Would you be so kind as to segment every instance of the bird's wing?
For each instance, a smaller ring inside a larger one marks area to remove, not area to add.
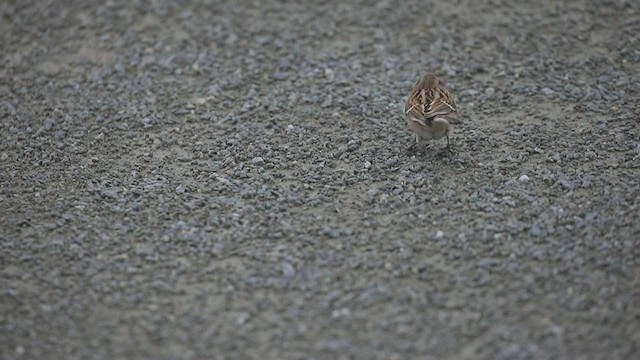
[[[427,118],[432,118],[438,116],[448,115],[457,112],[457,108],[455,102],[450,94],[447,90],[440,88],[432,90],[429,100],[430,100],[429,104],[425,108],[424,116]]]
[[[412,120],[425,124],[430,123],[431,119],[437,116],[444,116],[448,115],[455,116],[457,109],[455,102],[447,90],[440,88],[433,88],[429,89],[419,88],[414,90],[407,101],[405,108],[405,115],[409,115]]]

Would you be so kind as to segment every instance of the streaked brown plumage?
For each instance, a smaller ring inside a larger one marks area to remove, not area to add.
[[[450,149],[449,134],[452,128],[452,124],[458,124],[462,122],[457,117],[457,106],[454,99],[446,88],[441,80],[431,73],[426,73],[414,87],[406,103],[404,112],[408,126],[416,135],[416,143],[421,143],[426,140],[438,139],[446,136],[447,140],[447,149]]]

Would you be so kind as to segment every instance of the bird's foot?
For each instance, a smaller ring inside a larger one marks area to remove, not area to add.
[[[451,146],[447,146],[445,149],[447,154],[452,155],[456,155],[457,153],[457,151]]]
[[[418,143],[413,143],[408,147],[406,149],[406,153],[410,155],[417,153],[419,151],[420,147]]]

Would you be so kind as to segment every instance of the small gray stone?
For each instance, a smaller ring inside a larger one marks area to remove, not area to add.
[[[489,87],[485,89],[485,95],[490,98],[491,97],[495,94],[495,89],[491,87]]]
[[[541,89],[541,93],[546,96],[551,95],[555,93],[555,91],[547,87],[545,87]]]
[[[252,164],[261,166],[265,164],[265,162],[263,158],[261,157],[254,157],[251,161]]]
[[[530,229],[529,232],[529,234],[535,237],[538,237],[542,235],[544,231],[542,225],[538,223],[534,223]]]
[[[463,97],[470,96],[470,97],[474,96],[478,94],[478,91],[474,89],[468,89],[464,90],[459,94]],[[403,105],[404,107],[404,104]]]
[[[587,106],[586,106],[588,110],[594,112],[598,112],[600,109],[598,105],[592,102],[588,103]]]
[[[102,192],[102,195],[109,198],[116,199],[119,197],[117,192],[114,190],[106,190]]]
[[[279,81],[286,80],[288,77],[288,73],[286,72],[278,71],[274,73],[273,76],[274,79]]]
[[[348,110],[348,112],[352,115],[359,115],[361,112],[359,108],[355,107],[350,107]]]
[[[394,166],[398,164],[398,159],[394,157],[395,158],[390,158],[384,162],[388,166]]]
[[[294,274],[296,273],[295,269],[292,264],[289,264],[291,263],[285,261],[285,262],[282,263],[282,271],[283,277],[287,278],[291,278],[296,275]]]
[[[135,253],[138,255],[149,255],[153,254],[154,250],[153,247],[148,244],[144,243],[139,243],[135,245]]]
[[[324,108],[330,107],[332,103],[332,95],[327,95],[321,105]]]

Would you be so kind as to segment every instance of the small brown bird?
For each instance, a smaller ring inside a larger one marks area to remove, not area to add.
[[[453,98],[440,79],[430,73],[426,73],[418,82],[414,87],[406,103],[404,112],[408,126],[416,135],[416,144],[422,143],[426,140],[438,139],[446,136],[447,140],[447,149],[451,151],[449,136],[453,124],[458,124],[463,123],[457,117],[457,106]]]

